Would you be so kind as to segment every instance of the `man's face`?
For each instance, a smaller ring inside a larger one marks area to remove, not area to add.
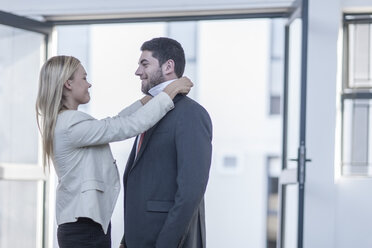
[[[141,89],[143,93],[148,94],[149,90],[153,87],[165,81],[161,66],[159,65],[159,61],[155,58],[152,56],[152,52],[144,50],[141,54],[140,58],[139,59],[139,65],[135,73],[135,75],[139,76],[142,81],[141,82],[142,86]]]

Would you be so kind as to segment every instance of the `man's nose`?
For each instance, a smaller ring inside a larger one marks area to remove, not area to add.
[[[142,74],[142,70],[138,67],[136,71],[135,70],[135,75],[140,76]]]

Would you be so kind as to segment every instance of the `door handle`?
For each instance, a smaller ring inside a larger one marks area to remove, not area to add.
[[[296,159],[294,158],[290,159],[287,160],[289,161],[297,161],[298,163],[299,159],[297,157]],[[312,162],[312,160],[310,159],[305,159],[305,162]]]

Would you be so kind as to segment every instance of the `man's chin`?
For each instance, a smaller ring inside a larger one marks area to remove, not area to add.
[[[141,88],[142,93],[144,93],[146,95],[150,95],[149,92],[149,90],[144,88]]]
[[[147,94],[149,89],[148,88],[146,82],[145,84],[143,80],[141,86],[141,91],[145,94]]]

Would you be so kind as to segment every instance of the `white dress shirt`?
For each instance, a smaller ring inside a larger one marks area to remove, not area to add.
[[[153,97],[157,95],[164,90],[164,88],[177,79],[173,79],[168,81],[167,81],[159,84],[153,87],[149,90],[149,92]]]

